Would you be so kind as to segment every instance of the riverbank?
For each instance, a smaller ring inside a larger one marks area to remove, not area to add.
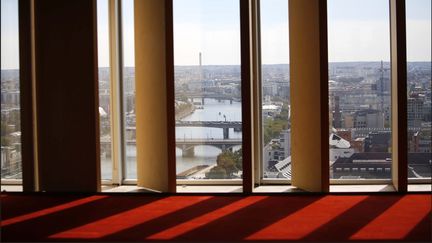
[[[184,103],[186,104],[182,104],[177,107],[176,106],[175,117],[176,120],[180,120],[190,115],[194,112],[196,108],[195,107],[192,103]]]

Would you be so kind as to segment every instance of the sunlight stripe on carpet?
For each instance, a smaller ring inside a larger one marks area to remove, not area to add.
[[[303,238],[315,230],[329,222],[333,219],[342,214],[367,198],[367,196],[325,196],[317,201],[274,223],[261,230],[258,231],[245,238],[248,240],[295,240]]]
[[[173,227],[157,233],[150,236],[146,239],[159,240],[165,240],[172,239],[186,233],[198,228],[237,211],[256,203],[264,199],[268,198],[268,196],[249,196],[225,206],[203,215]]]
[[[192,197],[184,196],[170,196],[133,209],[86,224],[75,228],[51,235],[49,238],[65,238],[84,239],[101,238],[138,225],[163,216],[169,214],[212,198],[212,196],[196,196]]]
[[[405,195],[403,198],[389,208],[372,221],[351,236],[350,239],[355,240],[375,240],[402,239],[426,216],[431,214],[431,196],[419,195]]]
[[[80,199],[70,202],[55,206],[27,214],[1,221],[1,225],[2,227],[17,223],[36,218],[43,216],[61,211],[82,205],[88,203],[96,201],[105,198],[107,198],[107,196],[99,195],[94,195],[96,196],[92,196]]]

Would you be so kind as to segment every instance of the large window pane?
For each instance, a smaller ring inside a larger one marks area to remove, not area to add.
[[[124,149],[125,147],[124,175],[125,179],[137,179],[136,149],[136,127],[135,104],[135,75],[134,52],[134,0],[122,0],[122,25],[123,57],[122,87],[123,87],[123,108],[124,112],[125,140]]]
[[[289,81],[288,24],[288,1],[284,0],[260,0],[261,51],[262,93],[263,151],[262,178],[272,178],[291,179],[291,142],[290,117],[290,85]]]
[[[97,0],[97,12],[98,46],[99,83],[99,104],[100,126],[100,137],[101,175],[101,179],[108,180],[112,180],[112,158],[111,154],[112,150],[111,141],[111,123],[110,94],[110,70],[109,66],[110,62],[109,53],[109,32],[108,9],[108,0]]]
[[[408,95],[407,99],[408,127],[408,178],[431,178],[432,160],[431,123],[432,110],[431,103],[431,5],[431,0],[406,0],[406,7],[407,49],[407,87]]]
[[[2,0],[1,3],[1,179],[22,179],[21,150],[20,106],[19,62],[19,44],[18,9],[18,0]]]
[[[175,94],[176,138],[176,151],[177,179],[237,179],[242,178],[242,158],[241,145],[242,139],[241,124],[241,88],[240,65],[240,29],[239,0],[174,0],[174,49],[175,71]]]
[[[390,59],[389,0],[329,0],[328,4],[329,84],[329,95],[330,127],[329,131],[330,155],[330,179],[391,179],[391,130],[390,126],[391,114],[391,88],[389,64]]]

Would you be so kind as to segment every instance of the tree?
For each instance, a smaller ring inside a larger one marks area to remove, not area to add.
[[[236,167],[237,168],[239,169],[237,170],[242,170],[242,164],[243,166],[242,159],[242,150],[240,147],[240,149],[234,152],[234,156]]]
[[[242,149],[236,150],[238,151],[233,152],[229,150],[226,150],[219,154],[216,159],[217,165],[211,169],[207,174],[206,172],[206,177],[210,179],[217,179],[234,178],[233,174],[241,170],[242,170]]]
[[[281,110],[280,114],[276,115],[274,119],[270,118],[267,118],[264,122],[264,141],[266,145],[271,139],[279,137],[279,135],[282,131],[283,130],[288,128],[289,121],[288,120],[288,112],[289,112],[287,103],[284,103]]]
[[[234,155],[231,151],[225,151],[218,155],[217,160],[217,165],[225,169],[225,170],[230,178],[232,175],[232,174],[238,171],[238,167],[237,169]]]
[[[231,150],[227,150],[218,155],[217,160],[217,165],[225,169],[226,172],[229,177],[232,177],[234,173],[239,172],[237,171],[242,170],[242,150],[239,150],[235,152],[229,151]]]
[[[205,174],[206,178],[209,179],[223,179],[227,178],[227,174],[226,170],[222,167],[217,165],[218,166],[213,167],[210,171]]]

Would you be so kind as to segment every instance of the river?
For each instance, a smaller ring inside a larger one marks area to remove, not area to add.
[[[204,102],[203,109],[197,109],[191,114],[181,120],[186,121],[241,121],[241,103],[233,101],[232,104],[227,100],[220,101],[213,99],[205,99]],[[176,172],[179,173],[195,166],[200,165],[212,165],[216,163],[216,157],[221,151],[220,149],[210,146],[195,146],[195,155],[192,157],[183,157],[180,149],[176,148]],[[223,132],[222,128],[176,127],[176,139],[223,139]],[[125,171],[126,179],[136,179],[136,147],[133,145],[126,145],[126,158]],[[112,164],[110,158],[102,158],[102,179],[111,179],[111,169]],[[242,132],[236,132],[231,128],[229,132],[229,138],[242,138]],[[196,99],[195,102],[201,102],[201,99]]]
[[[196,109],[194,113],[182,119],[184,121],[226,121],[237,121],[241,121],[241,102],[233,102],[231,105],[229,100],[220,101],[213,99],[205,99],[204,102],[203,109]],[[212,146],[197,146],[195,149],[195,157],[182,157],[182,151],[176,147],[176,169],[177,173],[181,172],[198,165],[211,165],[216,163],[216,158],[219,153],[221,153],[221,150]],[[188,127],[176,127],[176,139],[195,139],[199,138],[204,139],[223,139],[223,130],[220,128],[210,128]],[[231,128],[229,132],[230,138],[242,138],[242,132],[236,132]],[[201,102],[201,99],[195,101]]]

